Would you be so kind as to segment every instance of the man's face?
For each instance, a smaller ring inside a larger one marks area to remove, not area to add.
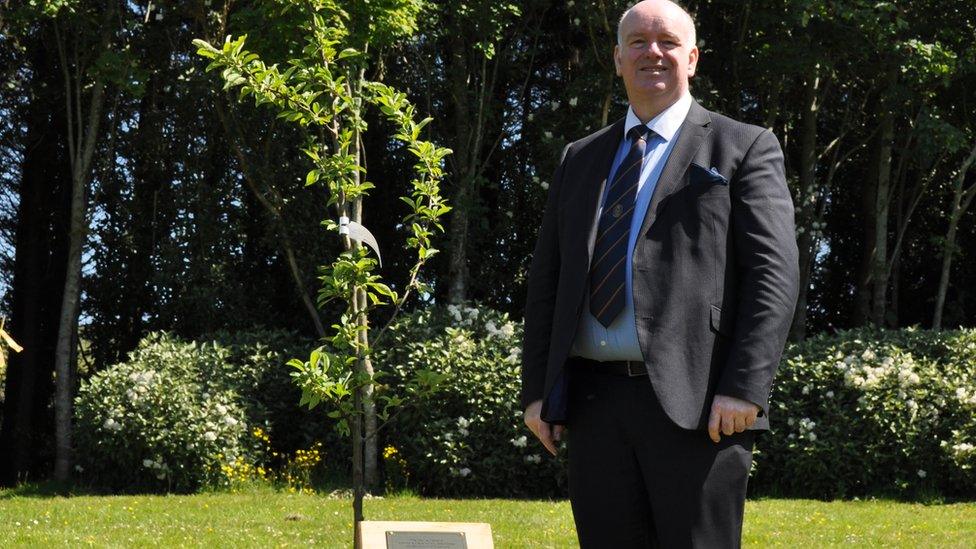
[[[698,48],[692,43],[690,23],[677,6],[664,2],[645,2],[635,7],[620,24],[622,42],[614,48],[614,58],[617,75],[622,77],[630,102],[641,104],[650,103],[663,107],[671,104],[683,95],[688,88],[688,78],[694,75],[698,56]]]

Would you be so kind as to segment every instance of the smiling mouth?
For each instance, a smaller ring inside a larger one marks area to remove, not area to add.
[[[660,74],[666,71],[668,69],[664,67],[645,67],[640,69],[640,72],[647,73],[656,74]]]

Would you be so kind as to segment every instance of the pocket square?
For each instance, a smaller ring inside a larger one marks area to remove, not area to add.
[[[726,185],[728,184],[728,180],[714,167],[707,169],[697,164],[691,163],[690,181],[692,184],[701,183],[721,184]]]

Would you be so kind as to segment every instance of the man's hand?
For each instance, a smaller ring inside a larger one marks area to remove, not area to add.
[[[752,402],[724,395],[715,395],[712,404],[708,427],[709,437],[716,443],[720,441],[719,431],[727,437],[735,432],[742,432],[755,423],[760,407]]]
[[[562,433],[564,429],[564,425],[551,425],[541,419],[542,398],[529,404],[524,413],[524,422],[550,453],[554,456],[557,454],[556,442],[560,441]]]

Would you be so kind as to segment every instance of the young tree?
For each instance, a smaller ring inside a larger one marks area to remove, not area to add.
[[[304,152],[314,165],[305,178],[308,185],[323,182],[328,188],[330,214],[322,224],[341,236],[344,252],[329,265],[323,266],[318,304],[341,298],[347,305],[326,344],[312,351],[307,361],[293,360],[294,377],[304,392],[300,403],[313,407],[325,400],[336,406],[330,415],[339,420],[339,428],[353,437],[354,521],[363,521],[362,500],[367,486],[375,479],[377,419],[387,421],[403,400],[373,394],[378,379],[369,355],[386,328],[370,342],[369,313],[380,305],[394,305],[394,316],[410,293],[424,288],[417,273],[436,252],[430,241],[435,231],[443,231],[439,218],[450,210],[439,193],[444,159],[451,151],[420,139],[420,132],[431,119],[415,121],[415,109],[401,92],[366,76],[372,48],[383,48],[413,34],[422,3],[410,0],[394,0],[380,3],[361,1],[339,3],[332,0],[280,0],[280,13],[296,13],[306,44],[299,57],[289,60],[283,72],[244,49],[246,37],[228,38],[220,49],[202,40],[195,40],[200,55],[212,60],[207,70],[221,68],[225,89],[239,87],[241,99],[251,95],[257,105],[270,104],[280,112],[278,116],[308,131]],[[401,295],[394,291],[376,274],[377,262],[363,245],[372,239],[361,223],[363,216],[363,199],[374,185],[363,178],[366,172],[362,135],[367,129],[363,114],[368,106],[377,107],[396,129],[395,137],[417,158],[410,194],[400,199],[410,207],[400,224],[407,233],[406,247],[416,251],[416,259]],[[437,374],[420,370],[411,382],[408,391],[427,395],[442,379]]]

